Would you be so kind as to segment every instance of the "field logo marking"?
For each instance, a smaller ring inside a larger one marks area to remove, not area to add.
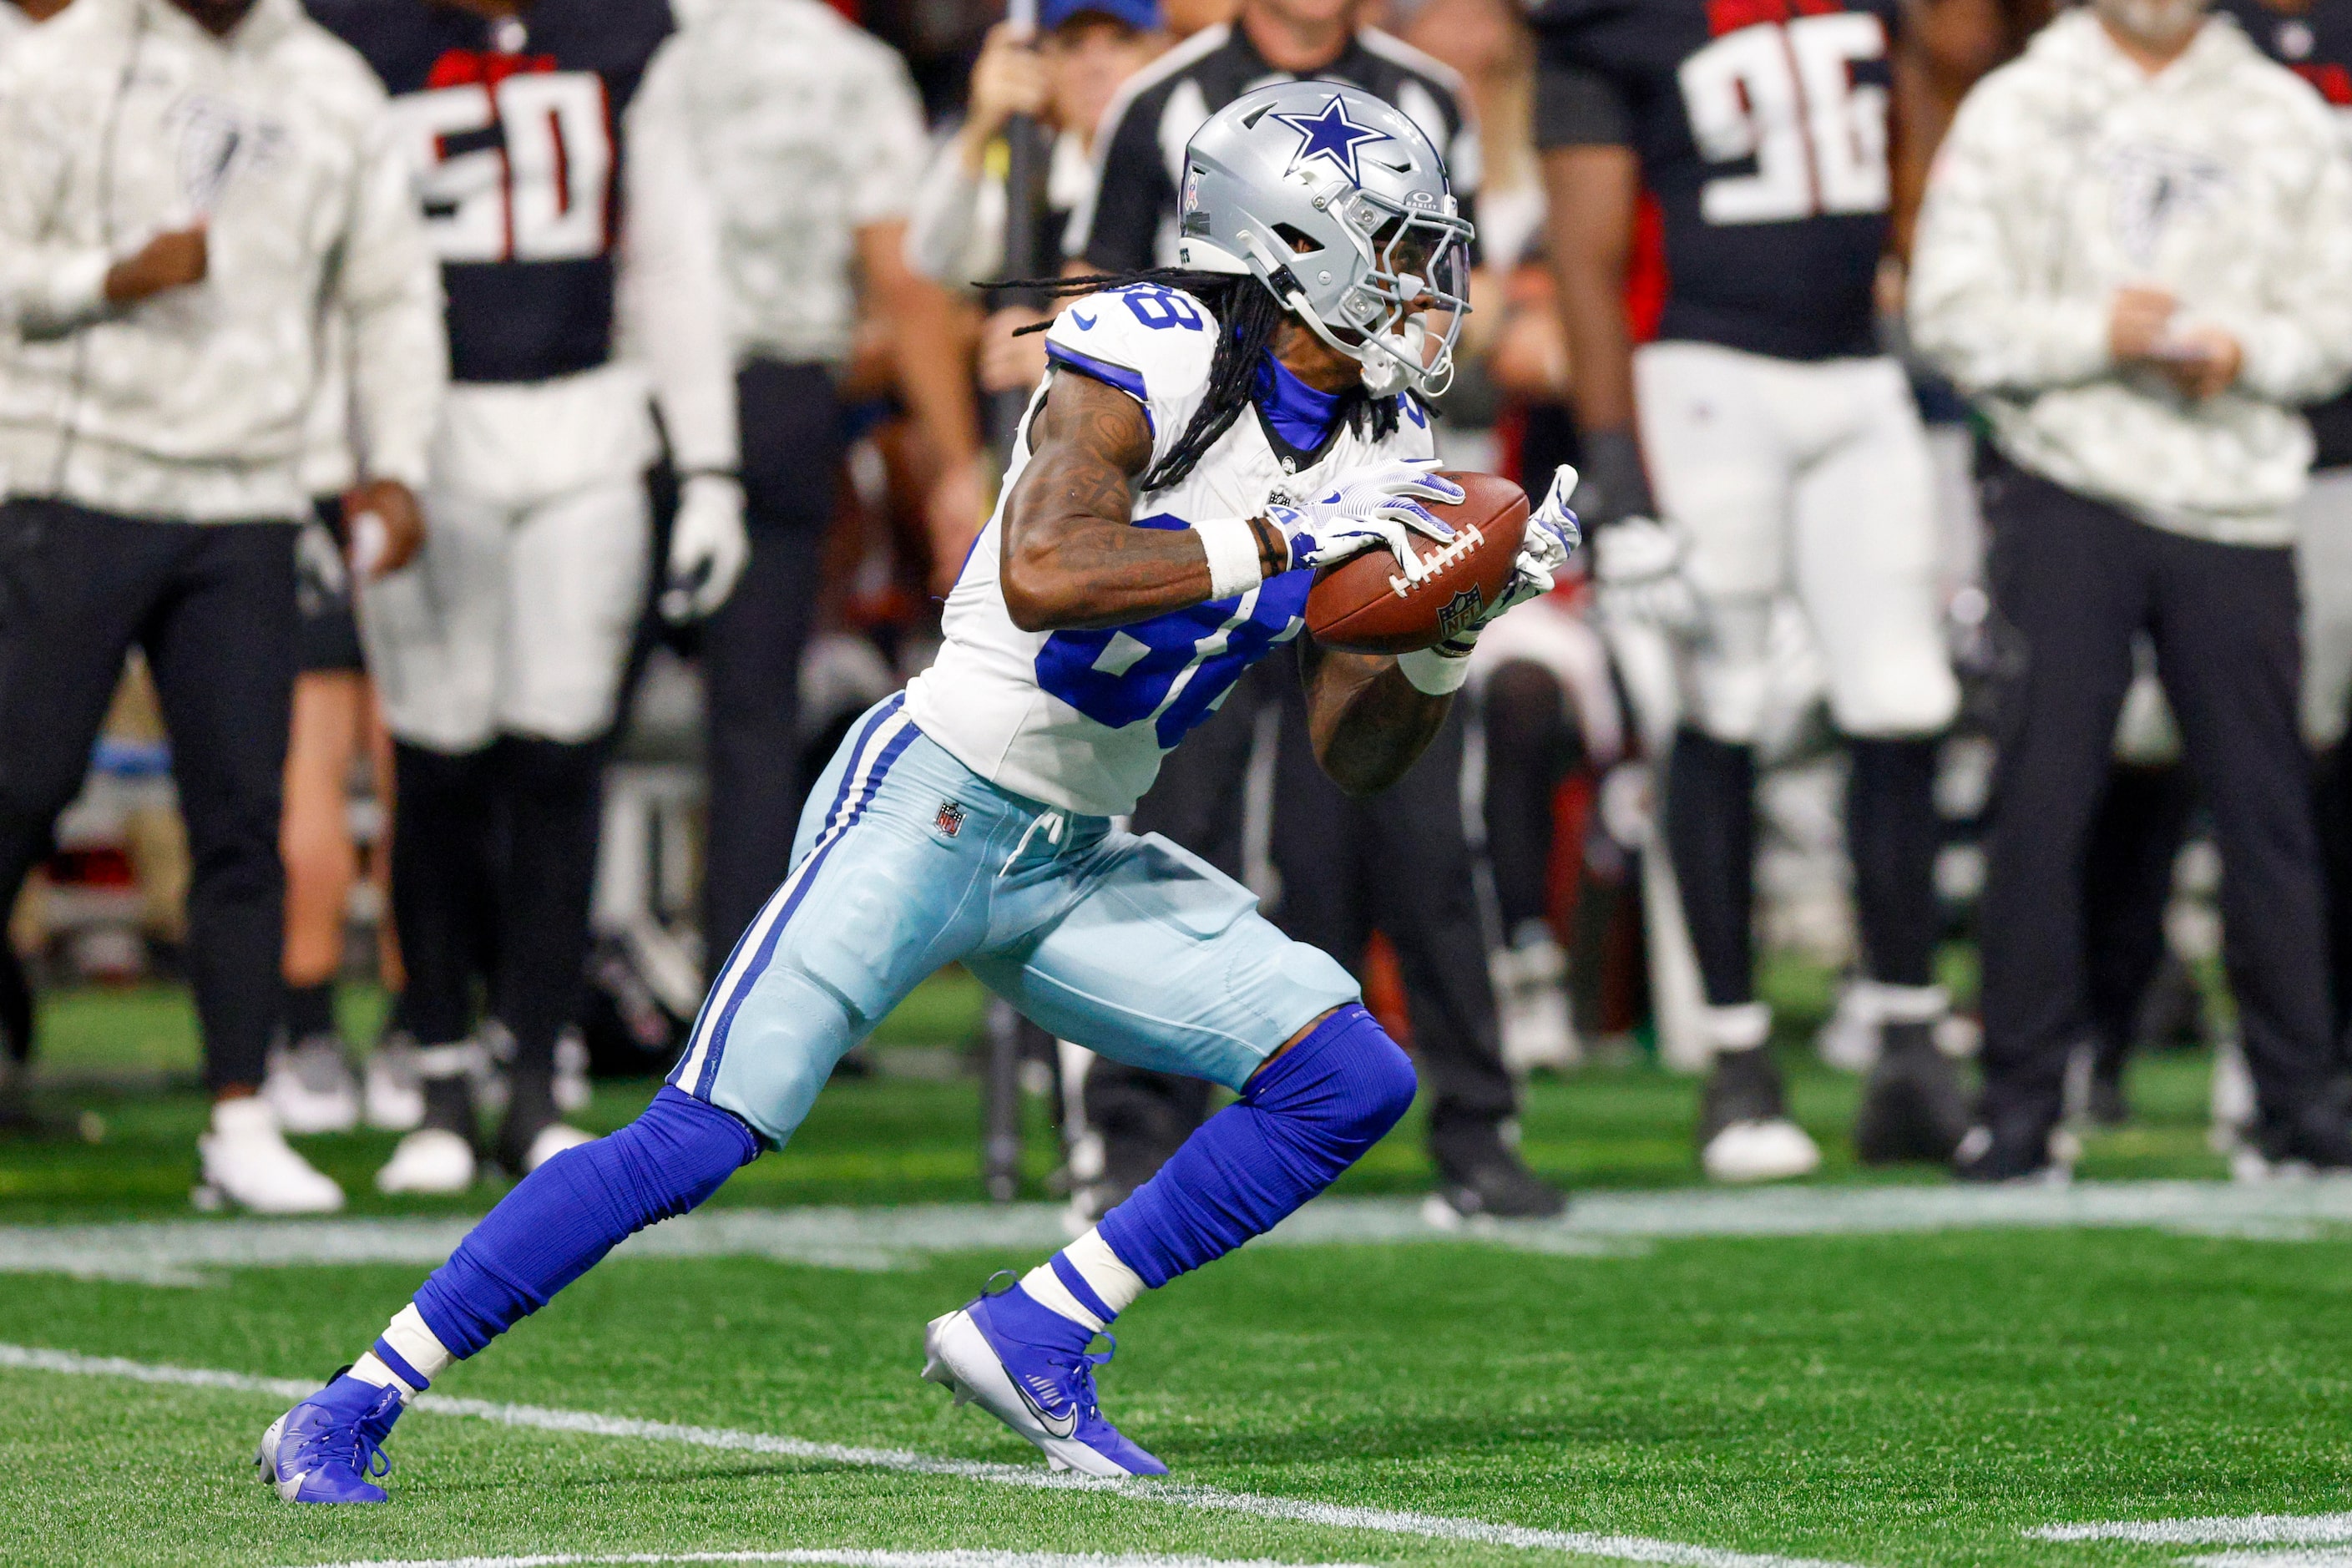
[[[1540,1529],[1465,1518],[1272,1497],[1146,1479],[1114,1480],[1044,1468],[821,1442],[779,1435],[655,1422],[601,1414],[426,1394],[414,1400],[411,1408],[430,1414],[477,1418],[517,1427],[779,1455],[837,1464],[1037,1489],[1095,1491],[1180,1508],[1237,1513],[1337,1530],[1353,1530],[1685,1568],[1852,1568],[1827,1561],[1749,1552],[1639,1536]],[[0,1343],[0,1367],[265,1394],[296,1401],[317,1390],[317,1384]]]

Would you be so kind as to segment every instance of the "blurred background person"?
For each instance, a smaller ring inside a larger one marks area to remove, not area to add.
[[[691,147],[659,121],[640,126],[631,109],[649,61],[672,26],[667,1],[314,0],[314,14],[359,49],[385,84],[419,174],[413,190],[442,272],[453,382],[433,448],[426,544],[415,562],[367,586],[361,608],[369,661],[395,743],[394,915],[406,981],[401,1014],[416,1038],[425,1116],[376,1176],[383,1192],[462,1192],[478,1174],[476,1079],[487,1073],[476,1016],[477,980],[511,1051],[493,1156],[517,1176],[589,1136],[563,1122],[556,1100],[556,1046],[582,1000],[607,742],[646,596],[654,536],[646,475],[665,450],[680,483],[659,601],[677,619],[709,615],[731,590],[748,554],[717,241]]]
[[[33,1124],[27,1100],[34,1014],[32,992],[20,958],[12,943],[0,942],[0,1131]],[[0,59],[35,26],[63,10],[67,0],[0,0]],[[5,475],[0,475],[0,494],[5,494]]]
[[[2352,1064],[2352,755],[2345,746],[2347,721],[2352,721],[2352,394],[2344,394],[2305,410],[2315,433],[2314,472],[2308,490],[2296,509],[2298,574],[2302,595],[2305,661],[2303,724],[2317,759],[2318,826],[2328,888],[2330,966],[2339,1053]],[[2255,46],[2313,86],[2329,104],[2339,132],[2352,143],[2352,4],[2345,0],[2222,0],[2216,9],[2234,18]]]
[[[1832,715],[1851,755],[1846,821],[1864,965],[1883,1039],[1856,1127],[1856,1151],[1868,1162],[1948,1159],[1966,1127],[1966,1094],[1933,1034],[1948,1004],[1935,973],[1937,741],[1958,708],[1936,590],[1933,475],[1926,438],[1903,369],[1877,347],[1874,288],[1895,196],[1888,110],[1894,58],[1923,50],[1953,57],[1955,70],[1984,52],[1995,18],[1981,0],[1883,0],[1849,10],[1770,17],[1688,1],[1633,6],[1603,0],[1551,0],[1536,14],[1544,53],[1537,125],[1546,161],[1551,242],[1571,353],[1585,482],[1576,504],[1591,532],[1603,615],[1664,637],[1673,650],[1677,721],[1664,794],[1665,837],[1705,991],[1711,1067],[1698,1131],[1704,1168],[1718,1181],[1768,1180],[1811,1172],[1820,1153],[1786,1111],[1769,1043],[1772,1016],[1754,988],[1755,749],[1769,701],[1774,606],[1792,595],[1823,658]],[[1627,329],[1627,280],[1644,189],[1655,203],[1664,286],[1646,342],[1634,350]],[[1799,60],[1835,61],[1798,81]]]
[[[296,650],[295,535],[310,504],[301,471],[306,419],[320,395],[322,321],[341,318],[357,424],[362,495],[385,523],[378,567],[396,567],[418,544],[415,500],[446,367],[434,273],[380,92],[359,60],[285,0],[92,0],[21,39],[0,66],[0,312],[16,330],[0,341],[0,534],[16,568],[0,665],[0,888],[13,898],[80,784],[128,648],[142,648],[161,700],[194,867],[188,899],[191,969],[215,1106],[199,1150],[201,1198],[276,1214],[340,1208],[341,1190],[290,1150],[258,1089],[282,1008],[284,875],[278,843]]]
[[[354,764],[365,758],[379,814],[367,868],[380,904],[388,894],[387,837],[392,796],[391,750],[367,676],[354,604],[353,519],[345,518],[345,500],[356,478],[342,343],[331,321],[322,395],[310,417],[303,476],[313,513],[302,522],[296,545],[297,668],[289,738],[280,847],[286,868],[285,1015],[262,1090],[286,1130],[299,1134],[347,1131],[365,1117],[373,1126],[405,1131],[423,1115],[408,1051],[396,1046],[379,1049],[370,1058],[364,1102],[336,1013],[336,984],[343,965],[351,897],[362,874],[361,848],[352,830],[351,784]],[[380,546],[383,522],[353,497],[359,518],[358,571]],[[379,978],[395,994],[400,989],[395,947],[386,924],[378,925]]]
[[[1003,132],[1016,114],[1036,118],[1052,136],[1043,208],[1036,214],[1035,255],[1053,258],[1046,270],[1057,270],[1073,212],[1083,204],[1092,185],[1095,132],[1116,91],[1165,46],[1156,0],[1045,0],[1038,12],[1039,38],[1024,39],[1009,22],[993,26],[973,71],[964,120],[934,154],[917,196],[907,236],[908,261],[918,272],[953,289],[1004,276],[1008,148]],[[1045,374],[1045,354],[1041,335],[1013,336],[1018,329],[1046,319],[1044,312],[1020,306],[991,310],[982,327],[978,380],[985,392],[1026,391]]]
[[[975,407],[948,294],[908,266],[908,220],[926,153],[920,106],[899,58],[817,0],[716,0],[655,58],[635,116],[686,149],[708,190],[718,235],[724,314],[735,372],[750,559],[733,594],[701,629],[709,804],[703,887],[703,962],[714,973],[787,871],[803,794],[798,674],[816,609],[822,552],[837,508],[845,445],[837,391],[862,310],[887,335],[896,386],[921,435],[930,482],[928,510],[933,555],[952,576],[986,510]]]
[[[1986,489],[1993,604],[2024,647],[2023,670],[2002,694],[1981,919],[1986,1094],[1958,1167],[1965,1178],[1997,1181],[2051,1173],[2065,1059],[2084,1029],[2082,859],[2133,666],[2134,634],[2145,632],[2222,854],[2226,960],[2260,1104],[2263,1156],[2335,1168],[2352,1163],[2352,1131],[2332,1086],[2321,886],[2301,733],[2294,510],[2305,492],[2313,441],[2296,405],[2334,393],[2352,368],[2352,174],[2321,100],[2195,0],[2100,0],[2059,18],[1966,100],[1939,156],[1922,212],[1908,298],[1915,339],[1974,399],[1991,427],[1995,454]]]

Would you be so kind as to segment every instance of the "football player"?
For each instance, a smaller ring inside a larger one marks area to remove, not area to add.
[[[722,971],[668,1085],[632,1126],[542,1165],[481,1223],[352,1369],[270,1426],[257,1458],[265,1478],[293,1501],[381,1501],[368,1473],[404,1404],[646,1224],[700,1204],[738,1167],[792,1135],[840,1056],[940,963],[960,960],[1042,1026],[1111,1057],[1206,1077],[1241,1093],[1098,1226],[1003,1293],[982,1295],[931,1322],[925,1376],[964,1390],[1059,1465],[1106,1477],[1165,1471],[1101,1416],[1089,1342],[1140,1294],[1260,1235],[1324,1187],[1392,1126],[1412,1100],[1414,1074],[1334,958],[1282,936],[1243,888],[1168,841],[1114,828],[1172,749],[1252,664],[1297,640],[1322,765],[1351,794],[1375,792],[1408,766],[1443,721],[1480,626],[1548,586],[1576,537],[1558,483],[1531,524],[1512,587],[1448,645],[1393,658],[1323,649],[1299,636],[1315,568],[1384,548],[1409,576],[1424,569],[1409,536],[1449,533],[1419,502],[1461,495],[1434,473],[1422,390],[1449,374],[1469,224],[1459,216],[1436,150],[1407,117],[1358,89],[1314,81],[1271,86],[1238,98],[1192,139],[1184,177],[1182,269],[1151,269],[1076,301],[1048,331],[1053,370],[1032,396],[997,508],[949,602],[940,661],[859,722],[810,798],[797,863]],[[1320,436],[1286,464],[1267,429],[1270,407],[1323,410]]]
[[[1934,975],[1935,742],[1958,709],[1935,591],[1931,458],[1902,368],[1875,343],[1874,297],[1895,188],[1887,112],[1896,54],[1950,76],[1978,69],[1999,37],[1987,0],[1547,0],[1535,16],[1542,38],[1538,136],[1545,150],[1552,246],[1571,343],[1587,487],[1577,503],[1595,529],[1593,564],[1604,615],[1675,634],[1683,707],[1664,795],[1667,837],[1706,994],[1713,1065],[1699,1128],[1704,1165],[1717,1180],[1763,1180],[1811,1171],[1819,1152],[1786,1113],[1753,973],[1754,752],[1769,683],[1767,628],[1776,599],[1795,595],[1826,658],[1832,713],[1851,751],[1848,824],[1864,962],[1884,1041],[1855,1132],[1864,1160],[1948,1159],[1969,1125],[1961,1085],[1932,1038],[1947,1000]],[[1626,325],[1626,274],[1643,190],[1655,201],[1667,287],[1654,341],[1632,349]]]
[[[509,1093],[495,1154],[516,1175],[586,1137],[560,1121],[553,1089],[555,1042],[573,1014],[587,947],[602,756],[643,602],[651,533],[646,475],[659,449],[648,384],[682,483],[664,606],[705,615],[724,599],[745,559],[731,362],[724,333],[715,235],[690,155],[676,137],[631,136],[629,108],[650,58],[673,24],[667,0],[315,0],[319,18],[359,49],[385,81],[421,172],[421,200],[441,262],[454,377],[425,498],[430,541],[413,564],[366,588],[362,607],[369,660],[394,739],[399,823],[394,842],[393,896],[426,1116],[377,1177],[383,1191],[460,1191],[476,1177],[473,991],[478,953],[496,955],[489,1004],[514,1039]]]

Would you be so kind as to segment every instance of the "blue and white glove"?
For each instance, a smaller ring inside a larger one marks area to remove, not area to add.
[[[1413,531],[1442,543],[1452,540],[1454,531],[1419,504],[1423,499],[1455,504],[1465,497],[1462,489],[1435,474],[1435,460],[1391,460],[1363,466],[1338,476],[1327,492],[1298,507],[1271,506],[1265,513],[1287,540],[1290,568],[1322,568],[1381,546],[1395,555],[1408,581],[1417,581],[1428,572],[1409,544]]]
[[[659,610],[667,620],[680,624],[713,614],[728,597],[749,560],[750,546],[743,522],[743,495],[740,481],[725,474],[698,473],[685,479],[672,532]]]
[[[1470,624],[1428,650],[1399,657],[1400,669],[1417,689],[1433,696],[1456,691],[1466,679],[1468,658],[1481,631],[1509,610],[1549,593],[1555,585],[1555,576],[1582,539],[1579,520],[1567,503],[1579,480],[1574,467],[1560,466],[1542,502],[1530,514],[1511,579],[1500,596]]]

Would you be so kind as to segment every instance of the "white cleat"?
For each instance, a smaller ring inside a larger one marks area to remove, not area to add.
[[[391,1159],[375,1175],[377,1190],[386,1194],[411,1194],[448,1195],[464,1192],[473,1184],[478,1172],[477,1157],[471,1144],[457,1133],[438,1128],[423,1128],[404,1136]]]
[[[533,1138],[525,1156],[524,1173],[535,1171],[560,1152],[596,1141],[594,1135],[559,1121],[542,1128]]]
[[[1505,1064],[1513,1073],[1523,1074],[1539,1068],[1563,1072],[1576,1066],[1582,1054],[1572,1025],[1564,987],[1566,958],[1554,940],[1544,932],[1490,953],[1489,963],[1496,1002],[1499,1036]]]
[[[368,1126],[376,1130],[406,1132],[420,1127],[425,1118],[425,1104],[414,1058],[415,1047],[404,1040],[382,1045],[367,1058],[363,1074],[363,1119]]]
[[[341,1188],[287,1144],[269,1104],[257,1097],[219,1101],[213,1109],[210,1130],[198,1139],[201,1180],[191,1197],[197,1207],[211,1210],[233,1205],[258,1215],[324,1214],[339,1211],[345,1202]]]
[[[1790,1179],[1811,1174],[1821,1163],[1820,1149],[1803,1130],[1784,1117],[1769,1120],[1735,1121],[1722,1128],[1706,1145],[1701,1155],[1704,1171],[1710,1180],[1728,1184],[1748,1184]]]
[[[282,1131],[299,1135],[349,1131],[358,1124],[361,1113],[360,1094],[337,1039],[322,1035],[306,1038],[290,1047],[272,1051],[260,1096],[271,1108]]]

